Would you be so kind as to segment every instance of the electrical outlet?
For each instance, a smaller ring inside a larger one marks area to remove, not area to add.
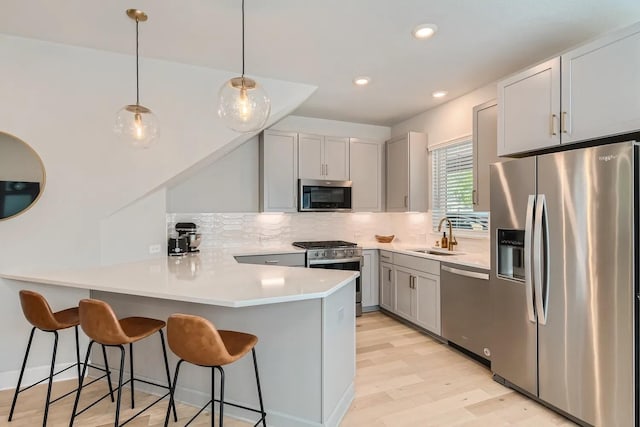
[[[161,245],[159,244],[154,244],[149,246],[149,254],[155,254],[160,253],[161,249]]]

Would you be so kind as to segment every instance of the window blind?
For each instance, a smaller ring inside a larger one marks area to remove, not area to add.
[[[436,229],[441,218],[448,217],[452,222],[455,229],[463,230],[488,231],[488,212],[473,212],[473,144],[471,140],[467,140],[432,150],[432,218],[434,230]]]

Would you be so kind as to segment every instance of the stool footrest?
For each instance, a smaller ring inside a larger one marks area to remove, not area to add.
[[[222,401],[222,405],[227,405],[254,412],[262,415],[254,425],[254,427],[258,426],[266,417],[266,412],[263,412],[257,409],[248,407],[241,405],[229,402]],[[220,399],[212,399],[207,402],[204,406],[200,408],[196,414],[184,425],[186,427],[192,422],[213,402],[221,403]],[[212,412],[212,418],[214,415]]]
[[[22,388],[16,393],[21,393],[34,387],[44,382],[49,380],[49,377],[46,377],[28,386]],[[52,376],[53,377],[66,371],[73,368],[78,366],[78,362],[71,365],[54,373]],[[52,403],[76,391],[78,389],[74,389],[73,391],[66,394],[49,402]],[[90,364],[87,366],[105,372],[107,371],[102,368]],[[107,377],[105,375],[99,378]],[[80,363],[81,367],[84,364]]]
[[[113,393],[117,391],[121,388],[133,381],[143,382],[144,383],[161,388],[168,389],[170,387],[163,385],[154,383],[144,380],[136,378],[131,379],[131,378],[122,383],[122,385],[113,389]],[[77,412],[75,416],[80,415],[107,397],[111,395],[111,392],[109,392],[92,403],[88,406]],[[139,412],[133,417],[121,424],[121,426],[132,420],[136,416],[148,409],[153,405],[157,403],[161,400],[170,395],[170,392],[168,392],[151,404]],[[84,388],[103,378],[107,376],[105,373],[105,375],[95,379],[88,383],[83,385],[83,389]],[[78,390],[76,389],[66,394],[69,394]]]

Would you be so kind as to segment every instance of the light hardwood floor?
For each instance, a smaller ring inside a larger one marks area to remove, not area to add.
[[[536,403],[494,382],[487,368],[443,344],[381,313],[368,313],[357,319],[357,356],[356,397],[342,424],[343,427],[464,426],[490,427],[499,426],[574,426],[571,422]],[[43,403],[46,392],[46,386],[39,386],[20,395],[12,423],[6,422],[14,390],[0,391],[0,425],[19,427],[41,425]],[[77,419],[76,426],[112,426],[114,406],[106,399]],[[73,405],[73,396],[50,406],[48,426],[67,426]],[[166,403],[162,402],[127,426],[163,426]],[[178,403],[179,425],[183,425],[195,413],[196,408]],[[83,391],[83,401],[88,403],[105,392],[106,384]],[[54,384],[54,397],[76,387],[74,380]],[[122,420],[135,413],[129,407],[129,390],[124,390]],[[142,392],[136,392],[136,406],[142,408],[154,398]],[[209,414],[201,414],[194,426],[211,425]],[[253,425],[225,418],[225,426],[234,427]]]

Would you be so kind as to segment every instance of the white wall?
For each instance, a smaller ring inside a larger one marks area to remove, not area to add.
[[[247,141],[237,148],[198,173],[170,187],[167,192],[167,212],[257,212],[259,208],[259,141],[257,136]]]
[[[115,259],[115,251],[139,237],[140,241],[127,248],[127,258],[132,259],[148,256],[148,244],[165,240],[166,219],[163,193],[155,193],[175,176],[201,163],[207,163],[238,146],[252,136],[237,134],[223,126],[216,113],[216,92],[231,73],[146,58],[141,59],[141,101],[156,113],[161,124],[159,144],[148,150],[136,150],[120,142],[112,132],[115,114],[122,106],[135,100],[134,60],[133,56],[0,35],[0,56],[2,60],[2,78],[0,82],[0,129],[29,143],[42,158],[47,172],[47,185],[39,202],[23,215],[0,223],[0,272],[78,267],[100,263],[103,251],[106,262]],[[74,305],[89,293],[0,280],[0,322],[3,326],[0,360],[0,388],[14,387],[29,329],[19,307],[17,292],[24,287],[40,290],[53,301],[53,309],[59,309]],[[259,78],[272,98],[272,114],[270,124],[284,117],[301,104],[316,89],[312,86]],[[49,363],[50,352],[45,340],[41,340],[29,365],[37,366]],[[62,363],[74,359],[68,346],[60,349],[58,360]]]
[[[492,83],[467,94],[426,111],[391,127],[391,135],[396,136],[412,131],[427,133],[429,145],[433,145],[470,135],[472,131],[472,110],[474,106],[481,104],[497,97],[497,84]]]
[[[167,192],[167,212],[259,212],[259,139],[255,137],[221,158],[194,173],[187,172],[173,180]],[[296,116],[288,116],[270,128],[283,131],[358,138],[375,141],[384,141],[389,139],[391,129],[388,127]]]

